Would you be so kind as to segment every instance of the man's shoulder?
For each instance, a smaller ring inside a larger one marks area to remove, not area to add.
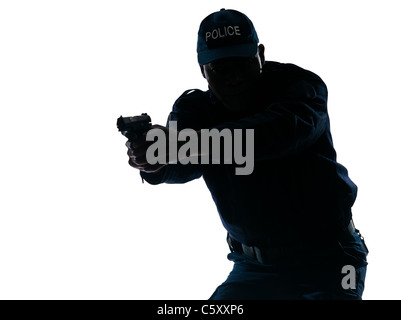
[[[292,63],[284,63],[273,61],[266,61],[263,68],[263,72],[267,75],[277,78],[287,79],[285,80],[304,78],[302,79],[317,80],[323,82],[323,81],[318,75],[311,71],[310,71]]]
[[[178,129],[180,130],[184,128],[191,128],[197,130],[201,129],[203,127],[208,126],[211,116],[213,112],[213,108],[209,91],[204,91],[197,89],[191,89],[185,91],[176,101],[174,104],[173,109],[170,113],[169,118],[170,121],[173,120],[178,122]]]
[[[204,105],[210,103],[211,99],[209,91],[203,91],[199,89],[190,89],[185,91],[179,96],[175,102],[174,107],[174,109],[183,107],[188,108],[195,108],[200,105]]]
[[[187,126],[191,127],[195,126],[195,122],[204,121],[204,119],[212,108],[211,99],[209,91],[203,91],[199,89],[191,89],[183,92],[174,103],[172,112],[170,114],[170,119],[176,120],[179,118],[182,120],[187,118],[186,122],[188,122]],[[191,122],[196,121],[193,123]]]
[[[209,91],[203,91],[199,89],[188,89],[181,94],[177,100],[177,101],[181,99],[188,100],[207,99],[209,96]]]

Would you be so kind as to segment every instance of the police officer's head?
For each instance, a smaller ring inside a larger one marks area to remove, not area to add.
[[[237,11],[221,9],[220,11],[213,13],[205,18],[202,22],[199,29],[197,46],[198,60],[203,75],[208,82],[210,88],[219,101],[223,103],[225,107],[232,111],[240,111],[246,109],[254,92],[255,84],[260,75],[262,67],[264,63],[264,47],[262,44],[258,45],[259,40],[255,29],[252,23],[246,15]]]

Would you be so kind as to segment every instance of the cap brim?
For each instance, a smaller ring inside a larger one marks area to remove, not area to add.
[[[258,46],[255,42],[250,44],[244,44],[213,49],[209,49],[209,50],[198,53],[198,61],[200,65],[204,65],[212,62],[216,60],[232,57],[254,57],[257,53]]]

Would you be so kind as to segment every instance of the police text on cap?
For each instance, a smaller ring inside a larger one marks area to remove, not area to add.
[[[214,40],[218,38],[223,38],[229,36],[237,36],[241,35],[239,26],[223,26],[225,27],[220,27],[215,29],[210,32],[206,32],[205,36],[206,40],[206,42],[211,38]]]

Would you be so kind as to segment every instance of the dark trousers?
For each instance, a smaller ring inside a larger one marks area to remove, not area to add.
[[[355,233],[348,243],[342,243],[331,253],[332,248],[327,248],[326,252],[321,256],[317,253],[313,258],[306,261],[299,261],[295,264],[291,261],[281,261],[271,264],[263,264],[241,253],[231,252],[227,258],[235,263],[226,281],[219,286],[209,300],[244,300],[248,299],[283,300],[362,300],[367,265],[366,258],[367,254],[358,235]]]

